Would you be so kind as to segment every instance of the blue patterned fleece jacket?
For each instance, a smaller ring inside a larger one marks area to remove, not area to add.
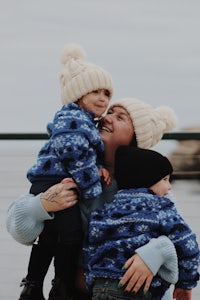
[[[95,278],[101,277],[120,279],[125,271],[121,269],[127,259],[131,257],[136,249],[146,244],[153,238],[163,235],[167,236],[174,243],[178,256],[179,278],[175,286],[184,289],[191,289],[195,287],[199,278],[198,269],[200,261],[200,256],[195,234],[194,234],[178,212],[173,202],[167,198],[158,196],[143,188],[139,189],[121,190],[117,193],[113,202],[105,204],[102,208],[91,213],[88,234],[88,239],[84,248],[86,258],[85,263],[87,283],[90,290]],[[151,285],[150,290],[156,299],[161,299],[163,295],[170,285],[157,274],[155,275]]]
[[[30,182],[43,181],[52,181],[52,183],[59,182],[66,177],[72,177],[79,187],[82,193],[84,199],[90,199],[99,196],[102,191],[100,177],[98,173],[97,158],[101,160],[103,156],[104,146],[98,130],[95,125],[93,113],[87,112],[75,103],[70,103],[63,106],[61,110],[56,113],[53,122],[48,124],[47,128],[49,135],[49,141],[43,146],[38,155],[37,164],[32,167],[27,173],[27,176]]]

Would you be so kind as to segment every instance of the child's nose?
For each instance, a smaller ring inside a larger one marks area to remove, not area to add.
[[[99,97],[100,101],[106,101],[107,97],[106,98],[105,94],[100,94]]]

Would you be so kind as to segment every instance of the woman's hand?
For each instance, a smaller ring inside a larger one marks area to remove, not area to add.
[[[126,285],[125,290],[129,292],[133,292],[133,290],[136,294],[140,288],[144,285],[143,289],[145,294],[145,291],[148,291],[150,285],[153,278],[153,274],[151,271],[143,261],[138,254],[134,254],[130,259],[128,259],[124,266],[126,270],[125,274],[124,275],[121,279],[119,285],[123,287],[124,285],[125,287]]]
[[[41,202],[44,208],[47,212],[54,212],[62,210],[71,207],[77,203],[78,199],[78,195],[77,190],[78,192],[78,187],[76,183],[72,180],[67,178],[68,179],[64,179],[61,183],[56,184],[51,187],[41,195]]]

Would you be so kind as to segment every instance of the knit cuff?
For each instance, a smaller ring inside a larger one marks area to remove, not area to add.
[[[16,241],[25,245],[31,245],[34,241],[39,235],[42,231],[44,226],[44,221],[47,220],[53,219],[53,217],[45,211],[41,203],[40,195],[34,196],[30,194],[26,194],[21,196],[12,203],[8,209],[6,222],[7,230]]]
[[[178,263],[176,251],[174,246],[170,239],[165,236],[159,236],[161,237],[151,239],[151,240],[148,244],[141,247],[136,250],[136,253],[142,258],[146,265],[147,265],[154,275],[157,273],[165,280],[173,284],[177,283],[178,277]]]
[[[27,196],[26,194],[27,200],[29,200],[27,205],[29,206],[28,212],[30,217],[31,218],[36,221],[40,221],[44,222],[46,220],[50,220],[54,218],[54,214],[52,213],[47,212],[44,208],[41,202],[41,195],[43,194],[39,194],[37,195],[32,197],[31,193],[30,195],[29,193]]]

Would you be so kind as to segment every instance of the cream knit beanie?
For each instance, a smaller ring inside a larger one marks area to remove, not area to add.
[[[148,104],[140,100],[132,98],[125,98],[120,100],[119,100],[112,103],[111,107],[118,106],[125,108],[129,114],[132,120],[135,132],[137,144],[138,147],[147,149],[152,147],[158,143],[158,141],[162,139],[163,134],[171,130],[176,126],[177,122],[177,118],[174,112],[170,107],[166,106],[162,106],[155,108]]]
[[[61,93],[61,100],[63,104],[76,101],[86,94],[99,89],[107,89],[110,93],[110,99],[113,94],[113,83],[110,74],[105,70],[99,66],[86,61],[86,55],[83,49],[79,45],[71,43],[65,46],[61,55],[61,63],[65,66],[60,75]]]

